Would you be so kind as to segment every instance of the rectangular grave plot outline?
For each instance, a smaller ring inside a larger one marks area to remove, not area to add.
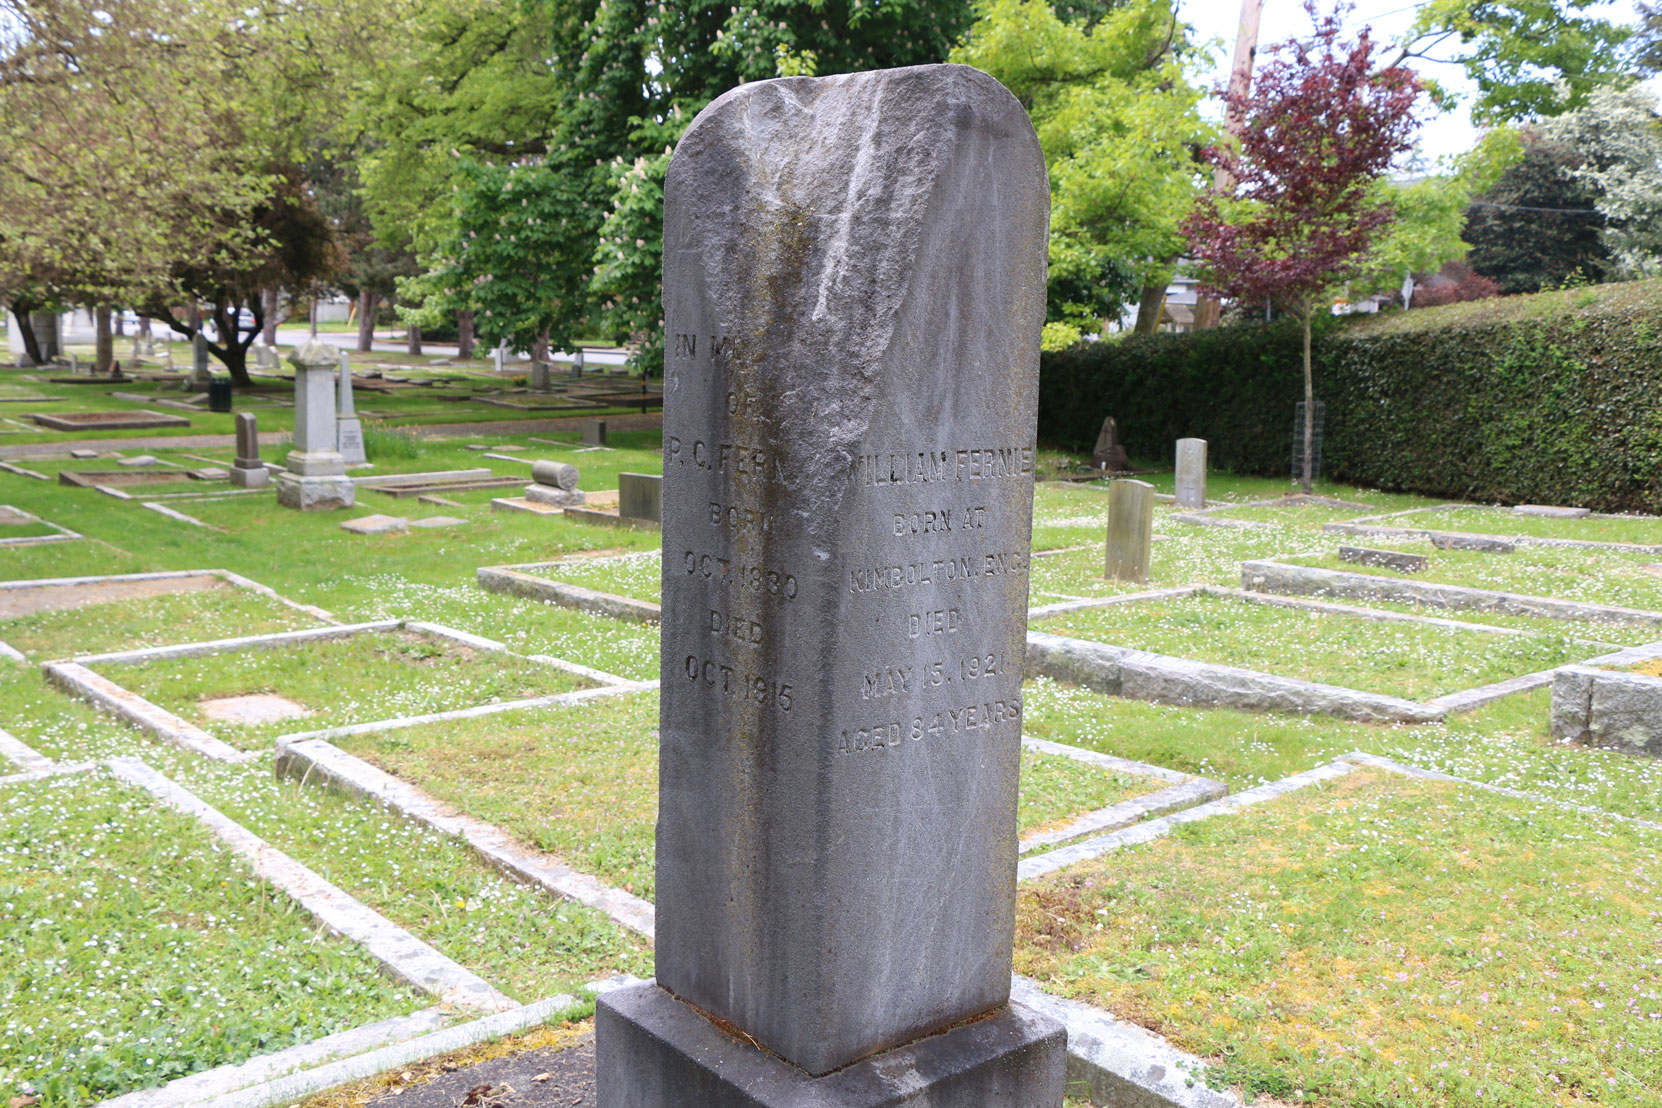
[[[6,597],[21,595],[37,589],[61,589],[94,588],[101,586],[118,587],[127,583],[204,578],[213,578],[224,582],[232,587],[256,593],[326,624],[337,624],[335,617],[324,609],[298,602],[283,596],[269,587],[227,570],[211,569],[170,571],[58,578],[21,579],[0,582],[0,621],[17,616],[2,614],[7,611]],[[0,656],[27,663],[27,655],[0,641]],[[85,605],[65,605],[71,608]],[[93,599],[88,604],[101,602]]]
[[[1496,513],[1497,519],[1512,517],[1511,509],[1502,506],[1455,503],[1448,503],[1325,524],[1323,530],[1331,533],[1358,536],[1371,536],[1386,539],[1424,539],[1434,541],[1439,538],[1482,540],[1518,545],[1662,555],[1662,545],[1585,539],[1569,539],[1533,536],[1508,532],[1502,529],[1491,532],[1450,530],[1433,527],[1400,526],[1381,522],[1389,519],[1407,522],[1407,517],[1450,511],[1479,511]],[[1656,518],[1605,513],[1590,513],[1586,519],[1633,519]]]
[[[1500,698],[1550,685],[1558,674],[1569,667],[1618,664],[1662,654],[1662,642],[1608,653],[1466,689],[1457,690],[1421,701],[1248,669],[1033,630],[1031,624],[1052,616],[1079,610],[1199,596],[1209,596],[1392,623],[1407,623],[1500,636],[1529,635],[1529,631],[1358,607],[1326,601],[1207,585],[1047,605],[1030,613],[1026,667],[1028,677],[1045,676],[1114,696],[1209,708],[1333,715],[1362,722],[1434,722],[1452,713],[1469,711]]]
[[[102,430],[132,430],[164,427],[191,426],[190,421],[186,418],[148,410],[126,411],[62,413],[30,413],[34,422],[49,429],[61,431]]]
[[[11,505],[0,505],[0,513],[8,512],[22,518],[12,522],[19,524],[39,524],[52,530],[54,534],[4,538],[4,528],[0,526],[0,547],[18,547],[77,540],[82,539],[84,535]]]
[[[486,591],[549,603],[629,622],[659,623],[662,607],[657,603],[624,595],[610,593],[538,575],[534,571],[584,565],[594,562],[596,555],[583,557],[570,556],[546,561],[479,567],[476,571],[477,584]],[[622,559],[648,559],[661,556],[658,550],[623,552],[607,556]]]
[[[415,723],[488,714],[520,707],[540,707],[649,687],[649,683],[635,682],[551,655],[522,656],[494,640],[424,621],[395,619],[90,655],[43,663],[42,670],[48,681],[67,693],[111,713],[124,722],[159,739],[217,761],[241,765],[274,756],[274,749],[240,750],[207,731],[171,713],[89,667],[135,665],[156,661],[269,649],[399,630],[433,637],[489,653],[520,659],[566,672],[594,684],[592,688],[507,702],[498,702],[416,717],[404,717],[353,724],[306,734],[310,737],[391,729]]]

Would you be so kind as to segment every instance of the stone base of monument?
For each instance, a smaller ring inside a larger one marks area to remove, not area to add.
[[[252,489],[269,487],[271,481],[270,472],[262,465],[257,464],[251,467],[232,466],[229,472],[230,483],[235,486]]]
[[[334,510],[353,506],[355,502],[355,485],[346,475],[330,476],[302,476],[285,472],[276,477],[277,502],[285,507],[306,511]]]
[[[564,489],[554,486],[539,484],[526,485],[524,498],[534,503],[558,507],[582,506],[585,502],[585,494],[579,489]]]
[[[718,1026],[692,1006],[650,983],[604,993],[597,1004],[597,1087],[599,1108],[652,1108],[697,1105],[701,1108],[888,1108],[924,1104],[932,1108],[1062,1108],[1066,1065],[1066,1031],[1062,1023],[1014,1003],[982,1018],[862,1060],[818,1078]]]

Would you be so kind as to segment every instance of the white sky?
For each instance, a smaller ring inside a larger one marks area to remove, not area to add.
[[[1454,91],[1464,93],[1465,102],[1454,111],[1425,119],[1420,135],[1421,153],[1428,162],[1469,149],[1478,135],[1469,118],[1469,102],[1474,89],[1458,65],[1429,63],[1417,58],[1412,63],[1417,70]],[[1224,41],[1216,73],[1205,75],[1199,83],[1206,88],[1221,83],[1232,53],[1240,11],[1240,0],[1179,0],[1180,15],[1195,26],[1201,38],[1216,37]],[[1354,8],[1345,26],[1351,31],[1370,24],[1377,39],[1390,42],[1401,37],[1412,23],[1418,4],[1413,0],[1354,0]],[[1264,0],[1258,43],[1260,49],[1289,38],[1308,36],[1313,28],[1301,0]],[[1587,12],[1622,24],[1638,22],[1631,0],[1617,0],[1595,6]],[[1333,0],[1318,0],[1320,10],[1330,10]],[[1662,77],[1648,83],[1662,94]],[[1214,100],[1215,117],[1221,117],[1221,108]]]

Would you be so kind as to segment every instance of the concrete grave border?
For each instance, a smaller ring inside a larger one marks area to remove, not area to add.
[[[1332,508],[1369,510],[1369,505],[1319,495],[1297,493],[1279,497],[1241,502],[1209,503],[1207,507],[1172,513],[1170,519],[1194,525],[1220,527],[1245,530],[1270,528],[1276,525],[1267,522],[1221,518],[1220,514],[1235,510],[1258,507],[1281,507],[1308,504]]]
[[[1326,524],[1323,530],[1331,533],[1401,539],[1479,539],[1524,546],[1589,549],[1662,555],[1662,544],[1645,544],[1590,540],[1562,539],[1498,533],[1486,533],[1381,525],[1379,521],[1414,515],[1455,510],[1489,511],[1511,515],[1510,509],[1502,506],[1458,503],[1447,503],[1438,505]],[[1641,519],[1650,517],[1605,513],[1589,513],[1587,519]]]
[[[1168,787],[1086,813],[1051,831],[1032,834],[1020,840],[1017,853],[1024,855],[1082,837],[1111,831],[1220,798],[1228,793],[1227,785],[1210,779],[1064,744],[1023,736],[1022,743],[1026,750],[1063,757],[1118,773],[1162,779],[1170,783]]]
[[[519,1005],[479,977],[301,864],[137,758],[112,758],[106,763],[116,778],[145,790],[170,807],[195,818],[264,879],[287,894],[330,931],[362,946],[396,977],[450,1005],[488,1012],[509,1010]]]
[[[425,621],[395,619],[90,655],[43,663],[45,677],[68,693],[116,715],[119,719],[162,740],[217,761],[240,764],[271,757],[274,750],[241,751],[88,668],[94,665],[134,665],[160,660],[209,656],[259,649],[279,649],[298,644],[342,639],[367,634],[404,629],[481,650],[549,666],[598,683],[598,688],[508,702],[500,702],[417,717],[384,720],[316,732],[312,735],[337,735],[408,726],[410,722],[469,717],[525,707],[562,703],[605,692],[630,691],[649,686],[549,655],[522,655],[493,640]]]
[[[53,530],[55,534],[5,538],[0,538],[0,547],[18,547],[77,540],[85,537],[79,533],[12,505],[0,505],[0,511],[9,511],[25,517],[28,521],[40,524]]]
[[[1453,610],[1482,611],[1570,621],[1606,622],[1662,633],[1662,612],[1644,610],[1476,588],[1416,581],[1292,564],[1277,557],[1242,562],[1242,587],[1245,591],[1291,595],[1309,595],[1414,604]]]
[[[476,572],[477,583],[486,591],[540,601],[629,622],[658,623],[662,609],[659,604],[621,595],[608,593],[535,575],[525,571],[586,564],[594,559],[563,558],[548,561],[479,567]],[[657,551],[640,551],[617,557],[657,557]]]
[[[43,578],[0,581],[0,592],[28,590],[34,588],[69,588],[98,584],[203,577],[214,577],[233,587],[257,593],[327,624],[334,624],[338,622],[332,614],[322,608],[297,602],[283,596],[269,587],[224,569],[201,569],[195,570],[167,571],[60,578]],[[0,656],[23,662],[29,661],[24,654],[4,642],[0,642]]]

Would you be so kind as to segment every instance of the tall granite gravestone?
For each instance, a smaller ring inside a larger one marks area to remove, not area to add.
[[[250,413],[240,413],[235,416],[236,434],[236,458],[229,472],[230,483],[243,488],[263,488],[270,484],[270,475],[259,457],[258,434],[256,416]]]
[[[1092,461],[1093,468],[1111,473],[1129,470],[1131,465],[1124,449],[1118,442],[1117,422],[1111,417],[1105,417],[1093,450]]]
[[[1179,439],[1176,444],[1175,481],[1176,505],[1181,509],[1200,509],[1206,506],[1207,456],[1208,445],[1205,439],[1193,438]]]
[[[337,448],[335,381],[338,365],[337,349],[313,338],[291,353],[289,359],[295,370],[295,415],[294,446],[284,462],[287,471],[275,478],[279,504],[301,510],[329,510],[353,506],[356,497],[353,483],[345,474],[345,463]]]
[[[659,834],[657,838],[656,983],[604,994],[598,1013],[598,1095],[601,1108],[929,1105],[933,1108],[1060,1108],[1066,1033],[1053,1021],[1010,1003],[1017,847],[1015,826],[1034,465],[1038,349],[1045,299],[1048,190],[1041,151],[1022,106],[992,78],[965,66],[926,67],[744,84],[707,106],[680,141],[665,182],[664,287],[667,334]]]
[[[337,448],[346,465],[361,465],[367,462],[361,420],[356,416],[349,357],[349,352],[342,350],[339,354],[339,374],[337,396],[336,440]]]
[[[1140,583],[1148,582],[1152,540],[1153,486],[1145,482],[1121,478],[1110,485],[1106,546],[1105,577]]]
[[[211,385],[212,378],[208,363],[209,355],[207,339],[199,332],[193,338],[193,366],[189,384],[192,389],[205,390]]]

